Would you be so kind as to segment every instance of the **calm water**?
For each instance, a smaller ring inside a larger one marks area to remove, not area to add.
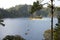
[[[4,22],[6,26],[4,27],[3,28],[0,24],[1,28],[0,26],[0,39],[7,35],[20,35],[26,39],[27,40],[42,40],[43,38],[43,34],[45,30],[50,29],[50,25],[52,25],[50,23],[51,19],[49,18],[45,18],[38,20],[31,20],[28,18],[16,18],[12,19],[8,18],[3,20],[5,21]],[[54,20],[54,27],[57,22],[57,19],[55,17]],[[26,36],[25,33],[28,33]]]

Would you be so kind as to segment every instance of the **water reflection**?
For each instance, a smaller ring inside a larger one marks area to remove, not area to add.
[[[40,20],[31,20],[28,18],[20,18],[10,19],[6,18],[8,19],[4,19],[4,22],[6,26],[4,27],[0,27],[1,31],[0,30],[1,34],[0,32],[1,37],[0,38],[1,38],[7,35],[18,35],[16,34],[20,35],[27,40],[42,40],[43,38],[43,32],[48,29],[50,29],[51,22],[50,24],[51,19],[49,18],[44,18]],[[54,27],[57,22],[57,19],[55,17],[54,20]],[[26,35],[25,36],[25,34],[26,34]]]

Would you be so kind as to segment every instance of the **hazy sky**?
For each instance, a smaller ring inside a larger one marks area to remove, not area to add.
[[[23,4],[33,4],[34,1],[37,1],[35,0],[0,0],[0,8],[5,8],[3,9],[9,8],[16,5]],[[60,1],[56,1],[55,4],[55,5],[59,5],[60,7]],[[50,0],[46,0],[42,3],[48,2]]]

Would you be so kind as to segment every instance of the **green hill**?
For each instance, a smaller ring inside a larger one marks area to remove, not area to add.
[[[28,5],[24,4],[26,5],[17,5],[14,7],[12,7],[8,9],[1,9],[0,7],[0,17],[3,18],[11,18],[24,17],[30,17],[31,15],[29,12],[31,8],[32,5]],[[44,8],[38,11],[36,11],[36,15],[35,16],[43,15],[41,16],[45,17],[49,17],[47,16],[51,15],[50,10],[49,8]],[[56,10],[55,9],[54,14],[56,17],[57,13],[59,14],[60,13],[59,9],[58,11]],[[58,9],[58,7],[54,8],[57,9]]]

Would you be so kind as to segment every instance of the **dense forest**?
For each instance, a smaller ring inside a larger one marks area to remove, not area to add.
[[[26,5],[17,5],[14,7],[10,7],[12,8],[6,9],[0,8],[0,17],[3,18],[11,18],[24,17],[30,17],[31,15],[29,11],[30,11],[32,5],[28,5],[24,4]],[[48,8],[42,8],[41,10],[37,11],[36,12],[36,16],[43,15],[41,16],[46,17],[51,16],[50,11],[50,9]],[[60,12],[56,10],[55,11],[54,15],[56,16],[57,12],[58,13]],[[59,10],[59,7],[54,8],[57,9]]]

